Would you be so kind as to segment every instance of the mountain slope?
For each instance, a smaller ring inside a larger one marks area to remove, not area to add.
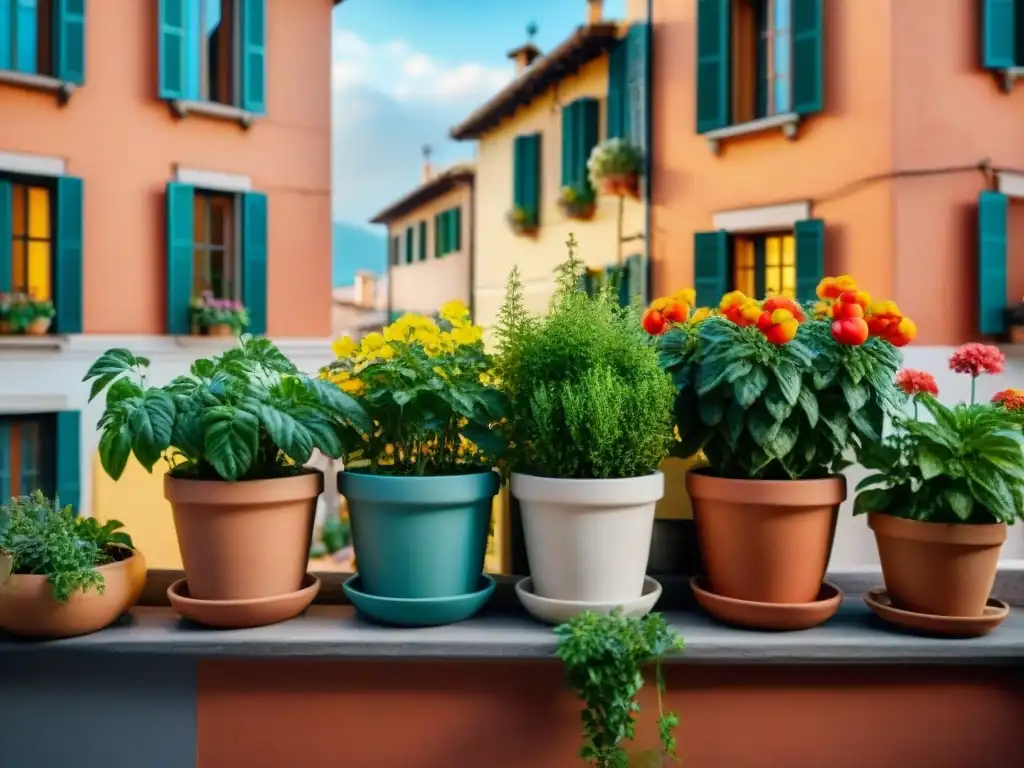
[[[360,270],[367,270],[382,275],[386,269],[387,239],[385,233],[343,222],[334,222],[332,236],[333,272],[333,288],[353,285],[355,273]]]

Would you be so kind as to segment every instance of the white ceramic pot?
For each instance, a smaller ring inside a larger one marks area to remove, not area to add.
[[[664,495],[664,476],[660,471],[648,476],[617,479],[559,479],[512,473],[510,491],[519,501],[523,528],[534,593],[545,598],[567,601],[606,602],[635,600],[642,595],[650,548],[656,503]]]

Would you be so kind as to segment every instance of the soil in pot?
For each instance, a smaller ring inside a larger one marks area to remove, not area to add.
[[[762,603],[801,603],[815,601],[818,597],[831,553],[839,506],[846,497],[846,482],[843,476],[812,480],[779,481],[718,478],[703,470],[691,470],[687,476],[687,488],[693,503],[697,536],[709,591],[724,597]]]
[[[512,473],[511,492],[518,500],[534,593],[545,598],[567,601],[603,602],[636,600],[642,594],[650,550],[656,503],[664,494],[664,476],[660,471],[644,477],[591,480],[550,478]]]
[[[166,474],[164,484],[165,496],[171,503],[177,536],[190,596],[200,600],[236,600],[264,598],[296,592],[301,588],[307,565],[317,499],[323,489],[323,475],[318,472],[304,472],[296,475],[272,479],[230,482],[180,479]]]
[[[904,519],[881,513],[869,513],[868,525],[874,532],[888,597],[895,608],[933,616],[975,617],[983,615],[995,581],[1000,552],[1007,535],[1007,527],[1004,523],[979,525],[934,523]]]
[[[97,568],[104,578],[104,589],[102,593],[95,589],[74,592],[65,604],[54,599],[47,576],[14,574],[0,585],[0,629],[19,636],[35,638],[61,638],[78,636],[98,631],[113,623],[135,603],[144,584],[146,568],[145,560],[140,553],[119,548],[113,556],[124,558]]]
[[[477,593],[484,564],[494,497],[499,490],[500,480],[497,473],[488,471],[464,475],[428,477],[389,476],[347,471],[338,475],[339,490],[347,502],[362,591],[373,596],[399,599],[452,597]]]

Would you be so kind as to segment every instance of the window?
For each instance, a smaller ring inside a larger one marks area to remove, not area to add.
[[[733,289],[741,291],[749,296],[763,297],[769,294],[775,294],[795,299],[796,283],[795,239],[792,233],[746,236],[738,236],[733,239],[733,258],[732,281]]]
[[[82,329],[82,180],[71,177],[43,178],[26,176],[0,175],[0,293],[16,292],[29,293],[38,299],[52,301],[56,310],[51,329],[60,334],[80,333]]]
[[[390,262],[392,266],[398,266],[400,263],[400,235],[394,235],[390,241]]]
[[[823,0],[698,0],[697,47],[697,132],[701,133],[774,116],[811,114],[823,108]]]
[[[632,303],[635,294],[639,294],[641,303],[647,304],[647,278],[643,254],[633,254],[626,258],[622,265],[610,265],[603,269],[588,268],[580,278],[577,288],[593,297],[606,283],[617,294],[620,306],[628,306]]]
[[[453,207],[435,216],[435,257],[442,257],[454,252],[461,250],[461,207]]]
[[[51,497],[58,495],[62,506],[70,504],[77,510],[80,503],[80,413],[75,410],[55,413],[0,415],[0,497],[5,501],[12,496],[26,495],[37,489]]]
[[[0,70],[12,70],[20,73],[50,76],[69,82],[80,84],[84,82],[84,58],[85,0],[0,0]]]
[[[167,327],[170,334],[187,334],[191,333],[190,302],[197,294],[209,290],[217,297],[239,299],[245,306],[250,318],[249,333],[266,334],[267,314],[267,253],[268,203],[266,195],[254,192],[236,193],[197,189],[190,184],[172,183],[167,185]]]
[[[161,98],[208,102],[241,107],[247,111],[261,114],[265,112],[266,91],[266,0],[160,0],[159,94]]]
[[[562,145],[561,186],[577,187],[589,185],[587,169],[587,162],[594,147],[598,142],[599,121],[597,100],[592,98],[581,98],[562,107]]]
[[[535,226],[539,226],[541,221],[541,134],[535,133],[515,137],[513,144],[513,206],[527,213]]]
[[[193,241],[193,295],[197,296],[210,291],[216,298],[241,299],[240,265],[238,261],[236,226],[236,196],[228,194],[208,192],[197,190],[194,196],[193,207],[194,234]]]

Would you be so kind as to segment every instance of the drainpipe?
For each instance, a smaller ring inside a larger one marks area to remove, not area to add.
[[[387,269],[386,271],[387,285],[386,315],[384,323],[385,326],[389,324],[392,316],[393,308],[393,277],[392,273],[393,269],[393,237],[390,224],[387,227],[387,238],[386,242],[387,256]]]
[[[475,172],[469,179],[469,194],[468,217],[469,227],[468,250],[468,281],[469,285],[468,296],[468,304],[471,322],[475,322],[475,267],[476,233],[475,220],[476,214],[475,181],[476,176]]]
[[[653,139],[654,134],[653,127],[653,13],[655,0],[647,0],[646,21],[646,47],[647,57],[645,77],[646,88],[645,113],[645,145],[647,149],[645,160],[644,195],[645,199],[644,220],[644,240],[646,271],[646,280],[648,291],[648,300],[652,297],[653,279],[651,237],[653,217],[652,213]]]

